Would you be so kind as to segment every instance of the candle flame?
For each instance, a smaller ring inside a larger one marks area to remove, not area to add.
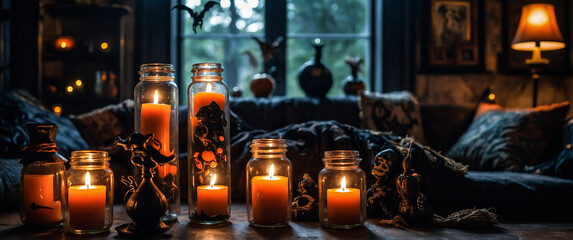
[[[212,87],[211,83],[207,83],[206,90],[206,92],[211,92],[212,91]]]
[[[274,164],[271,164],[270,168],[269,169],[269,179],[270,179],[272,180],[274,176]]]
[[[214,186],[216,179],[216,174],[213,174],[213,178],[212,176],[210,183],[210,188],[214,188]]]
[[[342,191],[346,191],[346,180],[344,176],[343,179],[341,181],[341,187]]]
[[[158,94],[157,90],[155,90],[154,97],[154,104],[158,104]]]
[[[85,187],[86,189],[90,189],[91,187],[91,178],[89,172],[87,172],[85,176]]]

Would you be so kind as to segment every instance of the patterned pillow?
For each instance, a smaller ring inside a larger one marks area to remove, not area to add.
[[[491,110],[482,112],[475,119],[469,128],[449,151],[446,156],[470,166],[470,170],[499,170],[522,171],[525,165],[534,165],[540,161],[553,137],[561,130],[562,122],[569,109],[569,101],[550,105],[524,109],[504,109],[500,107],[490,108]]]
[[[426,142],[422,126],[420,110],[417,100],[411,93],[406,91],[386,93],[383,94],[374,92],[362,91],[359,95],[359,102],[361,125],[364,128],[379,131],[391,131],[393,135],[402,136],[411,136],[418,142],[424,144]]]

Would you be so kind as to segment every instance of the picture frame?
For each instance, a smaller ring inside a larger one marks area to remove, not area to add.
[[[552,51],[541,51],[542,58],[549,59],[550,63],[542,68],[544,74],[561,74],[569,72],[573,69],[571,47],[572,43],[569,29],[571,18],[570,19],[571,4],[569,1],[557,0],[506,0],[502,2],[502,51],[499,56],[498,68],[500,73],[511,74],[530,74],[531,69],[524,61],[532,57],[532,51],[518,51],[511,48],[511,44],[517,30],[521,15],[521,11],[523,6],[530,3],[548,3],[554,6],[556,18],[557,22],[566,45],[564,49]]]
[[[478,72],[483,71],[484,67],[483,30],[483,21],[481,17],[483,14],[483,1],[475,0],[432,0],[427,2],[425,7],[422,7],[421,14],[422,19],[420,45],[420,60],[419,64],[421,72],[426,73]]]

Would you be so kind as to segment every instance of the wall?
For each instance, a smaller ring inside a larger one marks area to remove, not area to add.
[[[484,39],[485,73],[453,74],[417,74],[415,80],[415,91],[421,104],[475,104],[481,97],[483,91],[488,87],[492,88],[497,97],[496,101],[504,107],[530,107],[532,103],[532,85],[531,74],[503,74],[498,72],[498,56],[502,49],[502,5],[501,0],[485,0],[485,34]],[[541,74],[538,89],[538,105],[548,104],[563,101],[573,102],[573,78],[572,74],[554,75],[547,75]],[[569,111],[568,117],[573,117],[573,110]]]

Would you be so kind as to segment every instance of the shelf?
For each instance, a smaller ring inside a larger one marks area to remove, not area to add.
[[[118,54],[110,53],[106,54],[102,53],[96,53],[92,54],[86,53],[63,52],[59,53],[47,53],[42,55],[43,60],[87,60],[85,61],[92,60],[115,60],[119,58]]]
[[[53,16],[79,16],[83,17],[88,16],[118,16],[123,14],[127,14],[131,12],[131,10],[128,6],[115,4],[108,5],[90,4],[46,4],[42,6],[44,12]]]

